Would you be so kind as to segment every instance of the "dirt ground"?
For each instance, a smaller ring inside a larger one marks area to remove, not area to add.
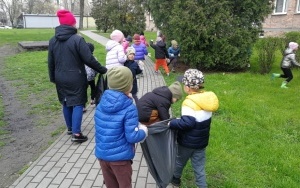
[[[0,147],[0,188],[8,187],[13,184],[16,179],[20,176],[18,173],[23,167],[31,163],[41,155],[49,146],[49,142],[54,141],[59,135],[55,137],[51,137],[51,133],[64,123],[62,117],[57,118],[56,122],[51,123],[47,126],[36,126],[34,123],[36,118],[43,118],[41,117],[36,117],[32,115],[28,115],[27,111],[33,107],[29,106],[25,107],[21,103],[15,96],[17,88],[13,87],[11,81],[8,81],[0,74],[0,97],[2,98],[4,106],[4,120],[7,125],[3,128],[9,133],[4,135],[0,135],[0,140],[6,143],[5,147]],[[9,46],[0,47],[0,73],[3,68],[3,62],[5,57],[17,53],[17,49]],[[30,99],[27,100],[34,100],[27,103],[29,104],[35,104],[39,102],[38,99]]]

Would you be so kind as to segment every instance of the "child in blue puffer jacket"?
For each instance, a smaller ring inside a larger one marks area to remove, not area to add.
[[[95,124],[95,154],[100,163],[105,183],[107,188],[126,187],[132,187],[132,160],[135,155],[135,143],[142,142],[147,137],[148,131],[147,126],[140,124],[139,125],[137,107],[133,104],[133,100],[130,92],[132,88],[133,78],[130,69],[124,66],[117,66],[108,70],[107,75],[109,89],[105,91],[101,99],[101,101],[98,105],[94,116]]]
[[[175,67],[176,69],[178,59],[180,56],[180,49],[178,45],[177,41],[173,40],[171,41],[171,45],[168,49],[168,52],[170,60],[168,64],[166,65],[170,66],[168,65],[172,65],[172,67],[171,71],[174,72],[175,72]]]

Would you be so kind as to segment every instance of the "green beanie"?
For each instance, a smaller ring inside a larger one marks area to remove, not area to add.
[[[133,82],[133,77],[132,73],[130,69],[124,66],[118,66],[110,69],[109,69],[107,74],[108,84],[109,89],[116,90],[126,93],[131,91]]]
[[[169,88],[172,94],[172,97],[177,99],[180,100],[182,98],[183,94],[181,85],[179,81],[177,81],[173,83],[167,88]]]

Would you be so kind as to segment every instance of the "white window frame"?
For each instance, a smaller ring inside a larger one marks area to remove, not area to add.
[[[286,14],[287,12],[287,6],[288,0],[275,0],[275,3],[274,14]],[[282,10],[280,11],[276,11],[277,7],[276,9],[277,5],[277,2],[279,1],[283,3]],[[296,0],[298,1],[300,0]]]
[[[296,13],[300,13],[300,0],[297,0],[296,11]]]

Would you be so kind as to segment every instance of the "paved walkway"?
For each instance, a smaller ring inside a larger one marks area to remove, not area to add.
[[[83,133],[88,135],[89,140],[81,144],[73,143],[71,141],[71,136],[64,133],[59,137],[57,141],[50,146],[11,186],[9,188],[103,188],[107,187],[103,183],[103,177],[99,162],[96,159],[94,152],[94,147],[95,143],[94,136],[94,122],[93,118],[95,106],[88,106],[87,112],[84,114],[82,126]],[[133,171],[132,182],[134,188],[153,188],[157,187],[155,181],[150,174],[139,143],[137,145],[136,153],[133,164]],[[153,70],[153,62],[147,57],[145,65],[144,77],[138,78],[138,86],[139,90],[138,95],[139,98],[146,93],[157,87],[165,85],[164,79],[161,74],[156,75]],[[103,45],[105,45],[108,39],[89,31],[82,31],[80,32]]]

